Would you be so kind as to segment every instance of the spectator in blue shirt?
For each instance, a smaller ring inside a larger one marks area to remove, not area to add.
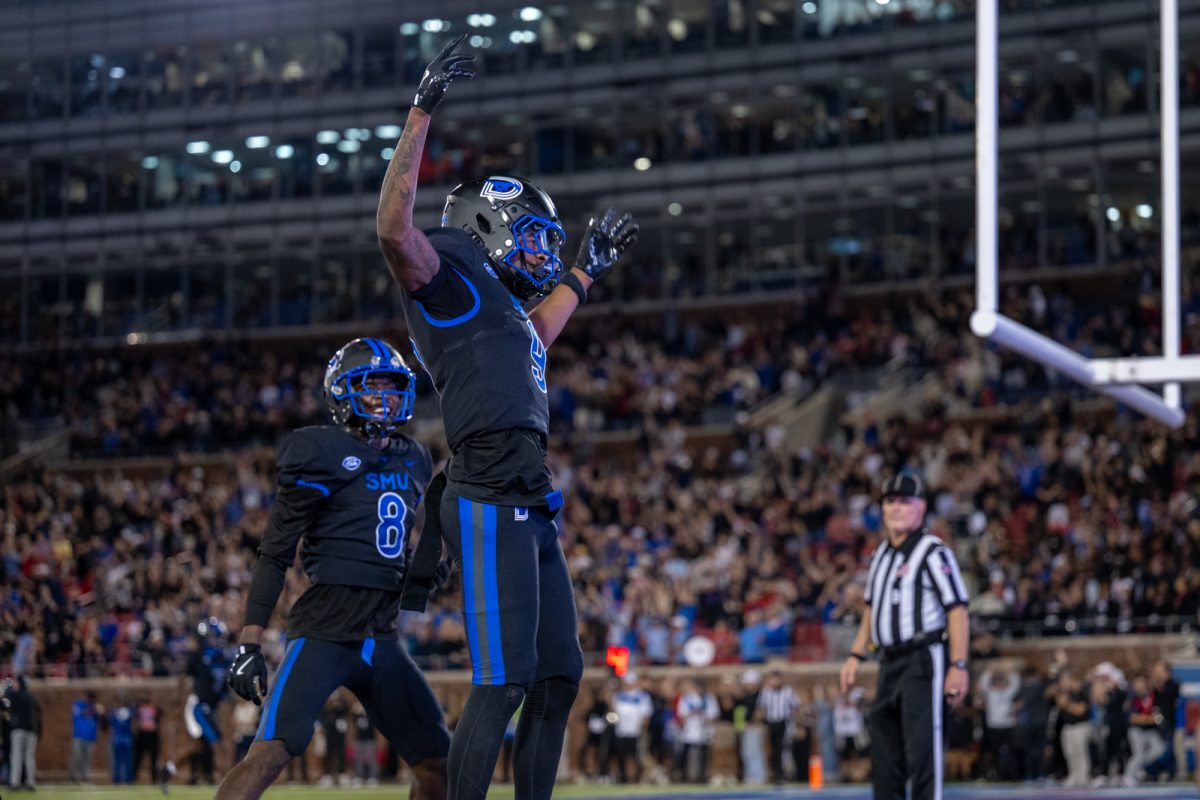
[[[103,714],[103,708],[96,706],[97,695],[92,691],[88,691],[84,698],[76,700],[71,707],[73,732],[71,752],[68,768],[68,782],[77,783],[90,783],[90,771],[92,754],[97,738],[99,716]]]

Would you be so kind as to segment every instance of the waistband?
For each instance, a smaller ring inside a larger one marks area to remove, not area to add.
[[[909,655],[924,649],[931,645],[947,642],[947,633],[945,629],[917,634],[912,640],[889,647],[881,648],[881,658],[886,661]]]

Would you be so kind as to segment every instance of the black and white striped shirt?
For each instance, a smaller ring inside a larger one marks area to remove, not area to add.
[[[920,634],[931,634],[946,628],[947,612],[954,607],[967,604],[968,598],[955,557],[940,539],[924,530],[911,533],[898,549],[885,538],[872,557],[864,600],[870,607],[872,640],[876,646],[886,648],[910,642]]]
[[[759,694],[758,706],[762,711],[764,721],[768,723],[788,722],[800,705],[800,698],[791,686],[785,684],[778,688],[764,687]]]

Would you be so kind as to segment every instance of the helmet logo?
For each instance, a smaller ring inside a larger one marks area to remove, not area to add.
[[[491,201],[506,201],[515,199],[523,192],[524,188],[520,181],[512,178],[501,176],[493,176],[486,180],[480,192],[480,196]]]
[[[342,461],[342,467],[348,470],[353,471],[359,468],[361,464],[361,460],[357,457],[352,455],[345,457]]]

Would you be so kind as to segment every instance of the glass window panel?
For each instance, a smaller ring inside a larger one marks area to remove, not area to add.
[[[838,208],[839,202],[835,196],[823,195],[813,195],[805,198],[805,207],[803,250],[805,264],[829,277],[839,277],[843,275],[842,262],[848,260],[847,247],[839,246],[837,228],[841,215]]]
[[[1147,110],[1148,85],[1148,53],[1144,44],[1121,47],[1105,47],[1100,54],[1100,67],[1103,80],[1101,95],[1102,111],[1105,116],[1116,116],[1143,113]]]
[[[759,151],[763,154],[793,152],[798,148],[802,126],[802,118],[801,111],[797,103],[798,90],[794,85],[781,83],[767,88],[765,96],[761,97],[755,105],[754,116],[759,144]]]
[[[28,317],[28,339],[35,341],[52,341],[61,337],[61,324],[66,315],[61,300],[62,283],[61,278],[61,258],[34,257],[31,261],[31,273],[28,280],[29,302],[27,313]]]
[[[277,58],[277,67],[280,83],[280,94],[284,97],[314,97],[321,78],[324,42],[321,33],[288,36],[282,38]]]
[[[485,72],[490,75],[514,74],[520,70],[524,61],[524,49],[537,43],[537,33],[533,23],[516,18],[516,12],[498,10],[495,14],[496,23],[488,28],[485,36],[492,41],[479,54]],[[423,40],[423,48],[426,60],[436,53],[439,40]]]
[[[1179,75],[1180,79],[1179,100],[1181,107],[1191,107],[1200,106],[1200,25],[1182,21],[1179,39],[1180,62]],[[4,102],[0,94],[0,103]]]
[[[275,84],[270,43],[265,41],[242,40],[234,43],[233,50],[234,89],[238,103],[250,102],[271,98]]]
[[[300,248],[287,247],[279,254],[278,267],[279,297],[279,313],[278,324],[284,326],[309,325],[313,320],[313,249],[310,242]]]
[[[568,10],[565,6],[553,6],[546,9],[541,19],[530,24],[528,29],[538,37],[527,46],[525,55],[530,68],[547,70],[558,69],[565,65],[566,55],[571,46],[572,40]]]
[[[834,83],[810,83],[801,87],[799,106],[801,114],[801,142],[804,149],[821,149],[839,146],[842,128],[842,110],[841,91]]]
[[[935,79],[934,86],[937,92],[940,110],[939,131],[948,134],[972,133],[975,126],[975,86],[973,68],[960,67],[948,71],[945,77]],[[1001,127],[1012,124],[1024,124],[1024,118],[1030,99],[1030,89],[1026,72],[1019,82],[1014,81],[1012,72],[1004,72],[1000,82],[998,119]]]
[[[128,151],[123,153],[111,153],[106,155],[107,166],[105,172],[105,207],[108,213],[130,212],[135,211],[139,208],[139,186],[143,169],[141,152]]]
[[[745,99],[744,91],[735,91],[732,96],[726,92],[715,92],[710,97],[712,111],[715,122],[715,150],[717,157],[743,157],[750,154],[752,134],[750,120],[751,109]]]
[[[109,267],[102,272],[103,288],[102,309],[100,319],[101,334],[105,336],[120,336],[139,329],[140,322],[138,288],[139,270],[135,267],[112,267],[113,264],[136,262],[132,259],[128,261],[109,253]]]
[[[315,140],[310,137],[284,139],[277,145],[273,145],[279,171],[280,191],[282,197],[288,198],[307,197],[313,195],[316,163]]]
[[[213,42],[200,42],[192,49],[191,80],[192,85],[191,102],[193,106],[208,106],[229,103],[232,97],[232,45]]]
[[[171,242],[161,238],[155,241],[160,247],[143,255],[143,312],[141,324],[146,332],[154,332],[180,330],[183,326],[183,253]]]
[[[0,274],[0,341],[7,343],[14,343],[21,340],[22,306],[23,279],[17,274]]]
[[[750,15],[750,6],[753,0],[711,0],[716,43],[718,47],[742,47],[748,44],[751,24]]]
[[[66,94],[66,82],[64,72],[65,65],[61,59],[34,61],[29,86],[29,114],[32,119],[51,119],[63,117]]]
[[[78,117],[92,116],[101,113],[107,62],[102,54],[85,54],[74,56],[69,60],[70,79],[71,115]]]
[[[937,115],[939,92],[935,83],[936,73],[931,69],[924,67],[915,67],[904,70],[892,70],[891,85],[895,100],[893,107],[893,126],[895,139],[899,141],[930,138],[938,126]]]
[[[847,100],[843,119],[850,145],[883,142],[887,136],[887,102],[889,93],[882,77],[887,71],[880,65],[863,65],[862,71],[843,80]]]
[[[835,225],[830,245],[839,255],[844,256],[850,282],[872,282],[903,277],[888,274],[886,258],[887,208],[881,202],[864,197],[844,209],[835,221]]]
[[[265,147],[255,149],[243,148],[235,148],[238,171],[233,173],[231,164],[231,181],[234,198],[240,202],[253,202],[267,200],[273,197],[275,184],[279,177],[279,167],[280,161],[275,155],[276,142],[272,141]]]
[[[143,60],[146,79],[146,106],[151,109],[180,107],[183,103],[186,89],[185,71],[187,52],[186,45],[162,45],[146,52]]]
[[[29,112],[29,86],[32,75],[32,64],[28,61],[0,63],[0,122],[13,122],[27,119]]]
[[[562,174],[567,170],[568,154],[568,129],[562,113],[542,113],[531,115],[530,121],[533,128],[533,160],[535,173],[550,174]]]
[[[143,79],[143,65],[142,60],[137,53],[118,53],[108,55],[105,73],[105,88],[108,113],[124,113],[138,110]]]
[[[660,113],[661,102],[656,95],[662,88],[646,84],[638,97],[630,96],[625,98],[619,110],[620,119],[619,126],[620,130],[618,164],[622,166],[638,166],[642,159],[648,159],[651,164],[657,164],[665,158],[663,128]]]
[[[375,27],[373,26],[363,31],[363,85],[367,88],[390,87],[396,85],[397,57],[397,40],[398,34],[396,28],[387,26]],[[416,36],[404,36],[404,50],[406,58],[405,79],[411,76],[418,80],[424,67],[417,47]],[[413,72],[407,70],[410,47],[412,52]]]
[[[355,56],[356,32],[349,30],[342,31],[326,31],[321,35],[322,51],[322,85],[324,89],[334,91],[347,91],[355,88]]]
[[[965,274],[973,272],[975,267],[974,216],[975,211],[974,174],[964,173],[945,178],[941,183],[937,204],[940,252],[944,274]]]
[[[616,116],[611,107],[605,105],[593,107],[579,106],[571,109],[569,119],[571,156],[574,171],[585,171],[608,168],[615,165],[619,130]]]
[[[922,278],[933,277],[941,266],[940,254],[934,254],[934,236],[937,219],[929,183],[923,183],[918,185],[897,187],[893,199],[893,232],[885,244],[885,272],[898,277]]]
[[[676,97],[672,103],[672,107],[666,111],[664,120],[667,126],[667,157],[675,161],[696,161],[705,159],[710,152],[715,135],[715,125],[712,112],[705,97],[700,96]]]
[[[229,201],[230,174],[227,166],[215,163],[212,155],[220,149],[215,143],[209,153],[185,153],[181,158],[181,172],[183,180],[184,197],[189,205],[208,206],[221,205]]]
[[[32,219],[53,219],[61,216],[64,209],[63,200],[64,196],[63,189],[64,165],[60,159],[36,159],[32,165],[30,195],[31,201],[30,208]]]
[[[716,283],[708,282],[708,292],[731,292],[753,269],[751,250],[751,224],[752,212],[746,200],[733,201],[717,211],[717,216],[723,223],[715,229],[715,260],[713,274]]]
[[[1145,158],[1107,161],[1102,164],[1105,208],[1100,209],[1098,203],[1087,205],[1086,210],[1094,221],[1098,213],[1104,213],[1108,232],[1106,240],[1109,260],[1128,261],[1159,254],[1159,235],[1161,178],[1158,147],[1148,147]],[[1081,217],[1084,212],[1077,209],[1075,213]],[[1059,229],[1057,223],[1051,230]]]
[[[581,4],[572,8],[574,28],[572,37],[573,57],[576,64],[582,65],[611,62],[615,59],[617,40],[617,18],[615,13],[616,5],[615,0],[598,0],[598,2]]]
[[[182,202],[184,195],[184,178],[185,170],[183,157],[177,153],[158,150],[151,152],[144,156],[141,162],[143,183],[145,195],[145,206],[152,209],[170,206]]]
[[[762,204],[751,228],[754,255],[755,275],[752,284],[745,287],[759,290],[796,288],[799,284],[801,262],[800,255],[798,222],[800,215],[793,203],[794,198],[787,195],[766,195],[761,198]]]
[[[230,274],[230,299],[232,323],[235,328],[267,327],[273,324],[272,302],[272,281],[276,270],[272,258],[269,244],[255,244],[239,244],[237,251],[235,268]]]
[[[93,259],[89,260],[76,255],[71,257],[70,264],[72,271],[65,276],[65,289],[61,325],[62,334],[68,339],[80,339],[96,337],[100,334],[99,322],[103,311],[103,283],[98,266]]]
[[[1041,263],[1040,223],[1043,211],[1042,198],[1046,196],[1045,191],[1039,191],[1039,180],[1055,185],[1055,191],[1092,192],[1092,181],[1084,173],[1090,173],[1090,167],[1085,171],[1074,170],[1062,171],[1052,166],[1041,166],[1035,157],[1007,159],[1000,169],[998,177],[1000,189],[998,211],[999,241],[999,264],[1001,269],[1021,269],[1035,267]],[[1061,231],[1066,237],[1071,226],[1069,222]],[[1057,258],[1051,263],[1062,264]]]
[[[618,17],[623,23],[623,32],[622,53],[627,58],[652,58],[662,55],[666,28],[666,15],[665,0],[622,0]]]
[[[329,196],[350,194],[354,191],[360,170],[361,151],[349,154],[341,152],[336,145],[327,145],[317,144],[316,167],[322,195]],[[351,143],[361,148],[362,143],[355,141]]]
[[[193,245],[196,251],[188,253],[187,270],[187,316],[186,327],[191,329],[212,330],[225,328],[227,319],[226,298],[226,255],[197,241]]]
[[[695,52],[705,49],[708,41],[709,27],[711,23],[710,14],[711,10],[709,2],[691,2],[691,0],[671,0],[671,6],[666,26],[668,37],[668,45],[671,51],[677,53]]]
[[[356,303],[356,311],[364,320],[391,319],[397,313],[396,300],[397,296],[396,283],[383,264],[377,248],[360,254],[361,262],[364,266],[363,270],[361,299]]]
[[[357,265],[357,251],[348,240],[325,240],[321,244],[317,281],[315,288],[316,303],[314,310],[313,321],[319,323],[345,322],[353,319],[355,299],[359,293],[359,271]]]
[[[758,28],[758,40],[763,43],[770,43],[790,41],[795,37],[801,11],[801,3],[796,0],[758,0],[757,5],[756,20]]]
[[[94,154],[87,156],[74,156],[69,159],[64,189],[68,212],[72,215],[83,215],[99,213],[102,188],[101,165]]]
[[[706,293],[709,288],[709,228],[698,221],[690,221],[689,207],[683,204],[681,216],[671,218],[671,223],[665,232],[667,256],[665,267],[667,285],[681,297],[697,296]],[[693,214],[700,209],[692,209]]]
[[[28,157],[10,156],[0,157],[0,220],[12,221],[24,219],[26,215],[26,208],[30,198],[29,178],[30,164]]]
[[[1011,63],[1001,58],[999,65],[999,80],[998,95],[999,99],[998,120],[1000,128],[1031,126],[1037,124],[1037,119],[1040,90],[1035,64],[1032,58],[1022,58]],[[974,91],[974,78],[972,74],[970,81],[972,96]]]
[[[1039,82],[1042,86],[1041,119],[1044,123],[1053,123],[1092,120],[1096,115],[1094,98],[1095,88],[1095,62],[1092,56],[1092,44],[1090,35],[1053,36],[1048,35],[1040,38]]]

